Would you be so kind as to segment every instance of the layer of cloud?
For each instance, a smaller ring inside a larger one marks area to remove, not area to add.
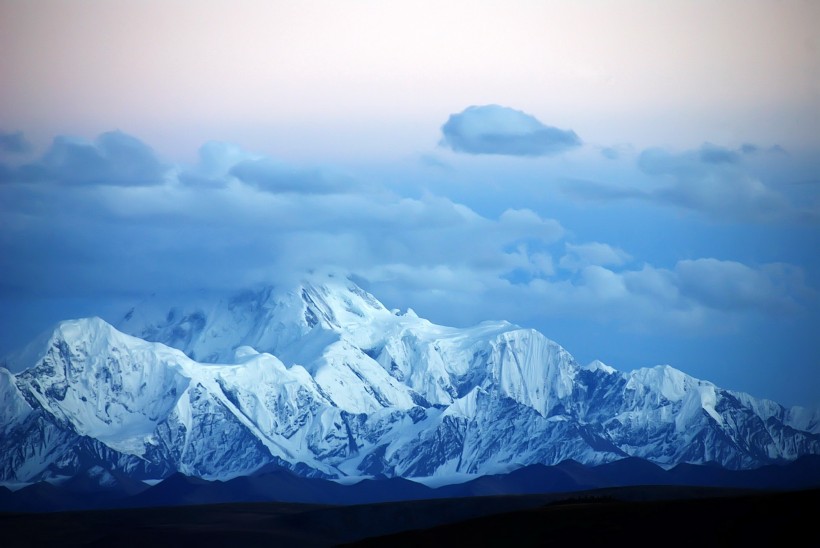
[[[456,152],[472,154],[491,154],[517,156],[542,156],[556,154],[580,146],[581,142],[573,130],[563,130],[543,124],[534,117],[521,111],[497,105],[470,106],[460,113],[452,114],[441,129],[443,136],[441,143]]]
[[[4,132],[0,131],[0,152],[3,152],[15,154],[22,154],[31,150],[31,144],[26,140],[22,131],[10,132]]]
[[[617,160],[621,155],[620,151],[615,147],[604,147],[600,149],[601,155],[605,158],[609,160]]]
[[[264,156],[250,153],[235,144],[218,141],[211,141],[202,145],[198,150],[199,162],[194,166],[187,166],[178,170],[177,179],[184,185],[200,189],[213,188],[224,188],[228,186],[230,179],[230,172],[234,166],[243,162],[261,160]]]
[[[618,247],[600,242],[566,241],[567,231],[560,222],[525,208],[507,208],[492,216],[428,191],[418,196],[399,195],[388,189],[351,184],[335,187],[305,180],[305,174],[325,171],[297,168],[225,143],[206,143],[195,166],[171,165],[153,185],[111,183],[112,173],[134,173],[122,167],[151,148],[120,135],[100,138],[95,145],[66,146],[74,140],[58,138],[39,165],[100,165],[94,161],[80,162],[85,154],[106,159],[108,177],[100,178],[100,169],[78,169],[70,186],[62,177],[49,184],[23,181],[0,187],[0,295],[90,296],[139,295],[157,291],[230,290],[253,284],[291,281],[308,270],[332,266],[365,279],[387,304],[411,304],[439,321],[463,324],[495,317],[530,323],[548,318],[574,318],[605,322],[636,329],[672,326],[697,330],[725,324],[727,318],[794,313],[813,296],[797,267],[775,263],[756,266],[710,258],[681,261],[666,267],[646,262],[635,268],[636,257]],[[123,154],[110,153],[123,141]]]
[[[581,244],[565,243],[565,255],[559,260],[559,266],[565,269],[575,271],[590,265],[601,266],[619,266],[631,260],[631,256],[619,248],[611,246],[607,244],[596,242]]]
[[[573,321],[608,324],[625,330],[656,333],[682,330],[689,333],[709,333],[739,329],[751,318],[783,318],[803,311],[818,295],[804,283],[802,270],[794,266],[775,263],[755,267],[711,258],[677,262],[671,269],[646,264],[637,269],[622,269],[593,265],[584,266],[568,277],[531,265],[520,266],[521,255],[516,255],[508,266],[518,265],[513,275],[496,275],[448,264],[426,267],[403,264],[378,265],[361,271],[376,293],[395,302],[413,302],[417,310],[434,311],[436,316],[452,323],[485,319],[489,301],[497,316],[522,322]]]
[[[193,287],[223,289],[276,279],[327,265],[336,265],[351,271],[380,264],[406,264],[427,268],[450,265],[494,273],[505,269],[509,258],[504,250],[512,242],[530,240],[550,244],[564,235],[562,224],[525,209],[508,209],[493,217],[481,216],[470,208],[432,193],[413,198],[348,183],[346,179],[323,178],[326,171],[296,168],[224,143],[209,143],[200,152],[200,162],[194,166],[177,166],[170,169],[161,185],[137,186],[103,184],[95,169],[78,170],[72,185],[33,182],[3,186],[0,252],[5,263],[3,283],[14,291],[83,294],[118,291],[178,290]],[[68,138],[59,138],[46,156],[54,165],[65,166],[79,157]],[[71,161],[54,156],[64,150]],[[322,174],[307,180],[305,174]]]
[[[265,191],[277,193],[288,193],[325,194],[345,192],[350,190],[353,185],[351,181],[341,176],[331,174],[318,169],[298,169],[268,158],[256,160],[246,160],[235,165],[230,169],[230,174],[245,183]]]
[[[709,307],[728,311],[762,310],[775,312],[795,310],[806,297],[812,293],[804,284],[802,271],[794,266],[780,263],[767,264],[756,269],[738,262],[709,259],[685,260],[678,263],[675,270],[678,282],[678,287],[682,295],[698,301]]]
[[[14,168],[5,167],[0,172],[6,182],[46,182],[50,181],[73,185],[149,186],[162,184],[167,168],[157,157],[152,149],[137,138],[119,131],[114,131],[101,134],[94,142],[71,137],[56,137],[46,153],[37,161]]]
[[[744,164],[744,157],[759,154],[759,148],[747,144],[737,150],[706,143],[698,149],[677,153],[658,148],[645,149],[637,158],[637,166],[648,180],[644,185],[630,184],[618,185],[587,180],[568,181],[564,186],[564,192],[574,197],[601,202],[635,200],[697,212],[715,220],[734,222],[769,222],[796,219],[816,219],[819,213],[804,204],[795,203],[786,194],[766,184],[748,170]]]
[[[714,217],[723,217],[738,220],[766,221],[777,220],[790,214],[791,207],[785,197],[738,167],[741,157],[738,152],[705,143],[698,151],[675,154],[658,149],[647,150],[640,155],[638,165],[646,174],[667,176],[671,182],[649,192],[649,199],[703,212]]]

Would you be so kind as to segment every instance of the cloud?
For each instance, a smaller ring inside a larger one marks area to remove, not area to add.
[[[589,201],[606,202],[628,200],[636,200],[693,211],[719,221],[748,222],[770,222],[791,219],[816,218],[818,213],[805,205],[793,203],[788,196],[764,183],[760,178],[754,176],[744,164],[743,157],[754,153],[748,147],[734,150],[706,143],[698,149],[677,153],[658,148],[650,148],[641,152],[637,160],[638,169],[650,179],[646,184],[627,184],[618,185],[585,180],[569,180],[563,186],[563,193]]]
[[[578,136],[571,130],[563,130],[545,125],[532,116],[521,111],[496,105],[470,106],[460,113],[452,114],[441,129],[443,136],[441,143],[456,152],[472,154],[490,154],[533,157],[556,154],[580,146],[581,142]]]
[[[697,176],[717,171],[722,164],[734,165],[740,163],[741,155],[736,151],[713,145],[705,142],[699,149],[679,153],[671,152],[661,148],[652,148],[642,151],[638,158],[638,167],[645,173],[651,175],[664,175],[680,177],[688,177]]]
[[[177,179],[182,185],[202,190],[226,188],[235,181],[260,191],[278,194],[332,194],[352,192],[357,186],[351,178],[329,169],[316,167],[300,167],[288,164],[265,155],[247,151],[234,144],[216,141],[211,141],[199,148],[199,163],[178,170]]]
[[[709,164],[720,164],[725,163],[732,164],[736,164],[741,160],[741,154],[745,154],[747,149],[741,148],[741,152],[717,146],[709,143],[706,143],[701,146],[699,153],[699,157],[700,161]]]
[[[816,297],[816,292],[806,285],[802,269],[793,265],[781,263],[769,263],[754,267],[735,261],[710,258],[677,261],[673,269],[663,269],[646,265],[640,270],[623,273],[627,288],[635,295],[644,295],[652,299],[659,307],[695,310],[701,309],[700,317],[707,311],[714,313],[737,314],[749,313],[782,315],[797,312]]]
[[[432,154],[421,154],[419,157],[419,161],[422,165],[447,171],[452,170],[452,166],[447,163],[437,156]]]
[[[658,308],[679,308],[680,295],[676,274],[671,270],[654,267],[645,263],[640,270],[630,270],[622,273],[625,286],[630,293],[640,298],[645,298],[655,303]]]
[[[136,138],[118,131],[112,131],[100,135],[95,142],[64,136],[56,137],[47,151],[39,160],[14,168],[5,166],[0,172],[0,177],[7,182],[33,182],[52,181],[70,185],[78,185],[149,186],[162,184],[168,167],[159,161],[151,148]]]
[[[230,171],[236,165],[244,161],[260,159],[264,156],[251,154],[235,144],[218,141],[210,141],[201,146],[198,151],[199,161],[197,165],[185,167],[178,172],[177,178],[181,184],[195,188],[205,189],[226,188],[230,181]]]
[[[55,139],[51,147],[43,158],[43,162],[52,176],[64,183],[77,184],[133,186],[161,185],[166,168],[158,159],[151,148],[136,138],[119,131],[112,131],[100,135],[94,143],[90,143],[63,137]]]
[[[738,152],[745,156],[750,156],[766,154],[768,155],[789,156],[789,154],[781,145],[775,144],[764,148],[758,145],[751,143],[743,143],[736,152]]]
[[[590,265],[601,266],[619,266],[631,260],[631,256],[619,248],[613,247],[603,243],[594,242],[576,245],[568,243],[565,244],[566,254],[559,260],[559,266],[564,269],[572,271],[576,271]]]
[[[609,160],[616,160],[620,158],[620,153],[618,149],[614,147],[604,147],[599,150],[602,156]]]
[[[651,193],[651,197],[654,201],[678,206],[684,208],[702,212],[714,218],[725,220],[764,222],[780,220],[792,216],[795,212],[784,195],[768,187],[759,180],[743,174],[733,174],[727,176],[713,175],[682,181]]]
[[[550,253],[522,243],[507,248],[504,263],[481,269],[448,261],[429,265],[398,261],[385,265],[376,264],[359,272],[377,293],[394,303],[411,302],[418,312],[430,314],[444,322],[463,324],[488,318],[505,318],[524,323],[580,320],[611,325],[631,331],[658,333],[667,330],[707,333],[738,329],[752,318],[780,318],[804,312],[817,294],[805,284],[802,270],[794,265],[772,263],[756,266],[710,258],[678,261],[669,269],[645,263],[637,268],[630,268],[631,256],[622,250],[596,242],[564,245],[570,252],[562,257],[561,269],[556,270]],[[488,306],[495,313],[491,317],[487,314]]]
[[[694,260],[684,260],[677,263],[675,270],[681,295],[691,298],[712,308],[729,311],[760,310],[775,312],[792,311],[799,307],[798,299],[811,293],[804,284],[802,271],[794,266],[780,263],[767,264],[757,270],[738,262],[707,258]]]
[[[744,143],[746,144],[741,145],[740,150],[742,154],[746,155],[750,155],[758,153],[760,149],[757,145],[749,143]]]
[[[640,189],[583,179],[567,179],[561,187],[564,194],[587,201],[603,203],[630,199],[649,200],[648,193]]]
[[[652,148],[644,150],[639,157],[638,164],[641,170],[649,174],[659,174],[683,176],[705,173],[714,170],[714,166],[727,165],[737,165],[741,163],[745,156],[753,156],[764,152],[759,146],[747,143],[736,149],[728,148],[706,142],[699,149],[677,153],[671,152],[661,148]],[[764,151],[771,153],[779,153],[786,152],[780,147],[776,145]]]
[[[327,170],[293,168],[271,158],[222,143],[210,143],[202,147],[197,165],[170,167],[162,184],[147,186],[7,184],[0,188],[0,255],[3,259],[3,285],[18,294],[106,295],[150,291],[186,291],[191,288],[230,289],[261,282],[273,282],[310,269],[334,265],[354,273],[380,265],[403,265],[426,269],[464,269],[496,273],[505,269],[509,260],[505,248],[522,240],[553,243],[565,233],[561,224],[526,209],[507,209],[494,216],[480,215],[469,207],[430,193],[417,197],[397,196],[385,190],[353,184],[344,179],[326,176]],[[79,156],[70,147],[70,158]]]
[[[31,150],[31,144],[26,140],[22,131],[15,132],[0,132],[0,152],[4,152],[16,154],[22,154]]]
[[[774,262],[755,267],[732,261],[705,258],[679,261],[670,269],[645,264],[639,269],[620,270],[593,264],[581,267],[573,277],[568,279],[539,279],[532,282],[532,299],[542,302],[541,310],[569,317],[585,316],[637,330],[656,329],[664,326],[693,330],[728,329],[751,317],[780,317],[798,313],[816,298],[816,292],[805,284],[803,270],[793,265]]]
[[[500,277],[514,284],[526,284],[537,278],[547,278],[555,275],[555,268],[552,255],[546,250],[539,249],[540,245],[535,245],[531,242],[522,241],[505,249],[507,254],[504,267],[507,271],[500,274]]]
[[[646,262],[635,267],[633,256],[617,246],[593,241],[566,242],[567,229],[558,221],[522,207],[483,211],[430,192],[415,196],[396,194],[397,190],[353,184],[336,188],[299,177],[314,170],[295,168],[226,143],[209,143],[202,147],[196,166],[170,165],[161,183],[147,186],[99,184],[16,184],[0,186],[0,296],[62,298],[87,296],[109,302],[121,296],[206,290],[227,291],[259,283],[289,283],[305,271],[329,266],[360,276],[388,306],[413,307],[437,321],[462,325],[496,317],[532,325],[575,319],[608,323],[627,329],[653,329],[666,326],[703,330],[749,315],[772,315],[795,312],[811,296],[797,267],[778,264],[755,266],[710,259],[683,261],[666,269]]]
[[[317,169],[299,169],[274,160],[269,158],[263,158],[256,160],[245,160],[233,166],[230,170],[230,174],[245,183],[267,192],[282,193],[327,194],[345,192],[351,189],[352,183],[349,179]]]
[[[726,217],[737,220],[771,221],[789,214],[790,206],[785,197],[739,168],[740,153],[708,144],[704,144],[698,151],[675,154],[656,149],[644,151],[639,157],[639,166],[646,174],[667,176],[671,179],[671,183],[649,191],[647,197],[651,200],[703,212],[714,217]]]

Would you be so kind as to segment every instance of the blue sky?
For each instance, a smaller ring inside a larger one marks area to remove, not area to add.
[[[820,9],[810,2],[587,2],[449,2],[201,2],[0,2],[0,313],[0,355],[64,318],[93,315],[115,320],[129,304],[154,291],[173,297],[200,288],[217,293],[265,282],[288,283],[310,268],[332,266],[348,272],[390,307],[410,308],[438,323],[467,325],[486,319],[504,319],[543,331],[584,362],[598,358],[622,370],[665,363],[724,386],[790,404],[820,405],[820,304],[820,40],[813,31]]]

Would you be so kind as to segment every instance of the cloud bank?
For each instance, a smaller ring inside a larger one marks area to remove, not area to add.
[[[571,130],[563,130],[545,125],[534,117],[521,111],[497,105],[470,106],[460,113],[452,114],[441,129],[443,136],[441,143],[456,152],[471,154],[489,154],[532,157],[551,155],[569,150],[582,145],[579,137]]]
[[[636,165],[647,181],[642,184],[616,184],[587,180],[576,180],[565,182],[563,192],[571,197],[602,203],[631,200],[696,212],[706,217],[724,222],[767,223],[792,220],[805,221],[816,220],[820,214],[817,207],[789,196],[783,190],[766,184],[745,165],[744,158],[759,154],[759,148],[752,145],[744,145],[737,150],[705,143],[698,149],[679,152],[673,152],[660,148],[646,149],[637,156]],[[780,149],[775,147],[769,150],[775,152]]]
[[[490,318],[507,318],[522,322],[553,318],[584,318],[636,329],[664,326],[704,329],[750,315],[793,314],[812,294],[799,267],[780,263],[752,265],[711,257],[683,260],[671,265],[654,265],[618,247],[595,241],[573,241],[562,223],[526,208],[506,208],[496,215],[483,214],[449,198],[428,192],[418,196],[403,195],[387,187],[366,187],[318,168],[301,168],[224,143],[206,143],[195,166],[160,162],[145,143],[117,131],[101,135],[93,144],[61,136],[32,168],[42,169],[46,176],[35,180],[18,171],[0,190],[0,258],[3,275],[0,296],[114,296],[193,290],[226,291],[259,283],[291,282],[309,269],[333,267],[357,276],[391,304],[410,304],[445,322],[463,324]],[[692,177],[690,156],[647,155],[644,161],[665,175]]]
[[[12,182],[57,182],[69,185],[79,185],[146,186],[163,184],[167,168],[156,156],[152,149],[138,139],[119,131],[113,131],[102,134],[93,142],[66,136],[56,137],[44,155],[37,161],[13,168],[6,166],[0,171],[4,180]]]

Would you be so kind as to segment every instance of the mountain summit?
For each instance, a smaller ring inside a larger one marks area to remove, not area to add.
[[[17,375],[0,368],[0,481],[29,482],[100,467],[142,479],[157,479],[177,472],[207,478],[229,478],[273,466],[307,476],[328,477],[359,476],[420,477],[494,473],[532,464],[554,464],[569,459],[592,465],[636,455],[667,467],[682,463],[715,463],[728,468],[743,469],[820,453],[819,414],[726,390],[665,365],[623,373],[598,361],[581,367],[565,349],[536,331],[501,322],[486,322],[465,330],[435,325],[411,312],[388,311],[377,299],[343,276],[315,275],[290,288],[267,287],[214,302],[203,300],[169,307],[151,301],[130,310],[116,328],[98,318],[64,321],[27,351],[30,367]]]

